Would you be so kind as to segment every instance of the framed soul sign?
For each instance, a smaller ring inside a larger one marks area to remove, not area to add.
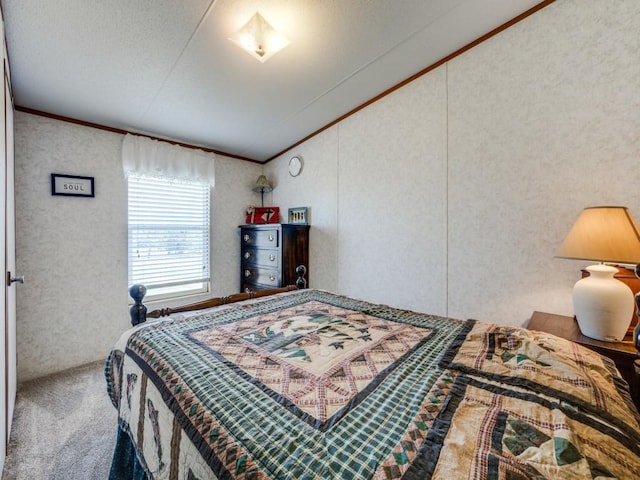
[[[68,175],[52,173],[51,176],[51,183],[52,195],[70,196],[89,197],[95,197],[94,182],[94,177],[79,176],[73,175]]]

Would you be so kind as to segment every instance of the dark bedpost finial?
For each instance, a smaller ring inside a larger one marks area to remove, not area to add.
[[[296,287],[299,289],[306,289],[307,287],[307,282],[305,278],[304,277],[306,273],[306,268],[304,265],[300,265],[296,268],[296,272],[298,276],[296,280]]]
[[[139,284],[137,284],[130,287],[129,294],[135,301],[134,305],[130,308],[131,324],[135,326],[146,321],[147,306],[143,305],[142,300],[145,295],[147,291],[146,286]]]

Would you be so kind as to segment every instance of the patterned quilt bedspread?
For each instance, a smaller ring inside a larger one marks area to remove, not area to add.
[[[462,321],[391,308],[316,290],[303,290],[207,311],[187,318],[156,322],[135,330],[110,354],[105,368],[111,400],[118,410],[120,430],[128,435],[147,477],[154,479],[447,479],[640,478],[640,418],[612,362],[584,348],[548,334],[473,321]]]

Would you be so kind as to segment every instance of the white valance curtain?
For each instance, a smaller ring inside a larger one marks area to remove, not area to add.
[[[138,176],[156,178],[162,178],[183,183],[189,183],[210,184],[212,188],[215,183],[215,155],[201,150],[187,148],[161,141],[151,139],[147,137],[125,134],[122,145],[122,160],[125,177]]]

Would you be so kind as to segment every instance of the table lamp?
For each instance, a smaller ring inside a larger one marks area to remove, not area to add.
[[[558,251],[555,257],[570,259],[596,261],[601,263],[586,268],[590,275],[578,281],[573,288],[573,300],[574,312],[580,329],[583,334],[594,339],[613,342],[622,340],[630,324],[634,308],[634,294],[628,286],[614,278],[619,269],[604,263],[629,264],[640,264],[640,228],[627,208],[618,206],[585,207]]]
[[[257,180],[255,185],[252,191],[261,192],[261,202],[263,208],[264,206],[264,192],[272,192],[273,188],[267,179],[265,175],[260,175]]]

